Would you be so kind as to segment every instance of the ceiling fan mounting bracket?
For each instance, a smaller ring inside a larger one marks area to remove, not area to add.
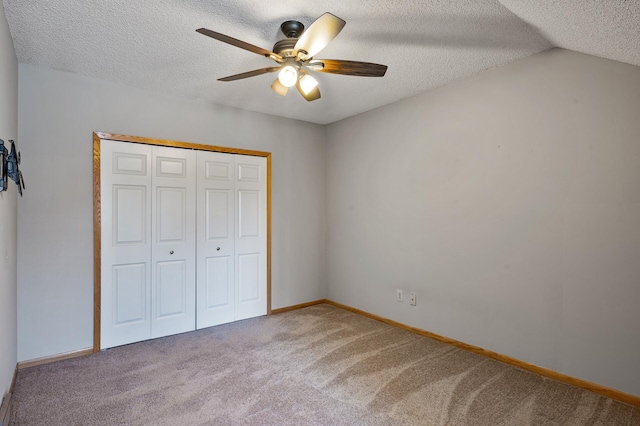
[[[284,35],[288,38],[297,38],[301,35],[304,30],[304,25],[298,21],[293,20],[289,20],[281,23],[281,29]]]

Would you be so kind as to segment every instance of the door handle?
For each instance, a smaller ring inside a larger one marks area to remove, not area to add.
[[[220,251],[220,247],[216,247],[218,248],[215,250]]]
[[[175,254],[174,253],[174,251],[172,250],[168,253],[171,255]]]

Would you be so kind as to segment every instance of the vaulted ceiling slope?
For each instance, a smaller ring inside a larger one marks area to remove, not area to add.
[[[19,61],[187,98],[196,98],[219,104],[322,124],[330,123],[434,88],[492,67],[499,66],[556,46],[633,64],[640,65],[640,1],[636,0],[415,0],[361,0],[357,2],[338,0],[303,2],[296,0],[265,1],[261,0],[141,0],[3,0]],[[283,98],[269,89],[275,74],[267,74],[232,82],[219,82],[219,78],[276,64],[268,59],[198,34],[194,30],[204,27],[270,50],[283,37],[279,30],[280,23],[292,19],[300,21],[307,27],[324,12],[331,12],[348,22],[343,30],[316,58],[354,60],[389,65],[385,77],[360,77],[315,73],[322,95],[321,99],[308,103],[294,92]]]

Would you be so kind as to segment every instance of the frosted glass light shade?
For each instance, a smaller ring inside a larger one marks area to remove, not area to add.
[[[281,84],[287,87],[291,87],[295,85],[297,81],[298,75],[297,70],[293,66],[287,65],[282,68],[279,73],[278,78]]]
[[[318,81],[316,80],[311,76],[307,74],[305,74],[300,80],[300,87],[302,91],[303,91],[305,95],[310,93],[318,84]]]

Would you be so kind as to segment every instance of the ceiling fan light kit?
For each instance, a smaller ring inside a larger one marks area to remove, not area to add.
[[[268,67],[218,79],[225,82],[237,80],[278,71],[278,76],[271,86],[273,91],[282,96],[286,95],[289,87],[295,86],[300,94],[309,102],[321,98],[317,80],[309,75],[309,71],[358,76],[381,77],[385,75],[388,66],[377,64],[357,61],[313,59],[313,57],[323,49],[338,35],[345,25],[345,21],[329,13],[325,13],[313,22],[305,32],[303,23],[293,20],[286,21],[281,24],[281,29],[286,38],[275,43],[272,51],[267,50],[205,28],[201,28],[196,31],[204,35],[251,52],[256,53],[276,61],[280,66]]]
[[[281,67],[278,77],[279,82],[286,87],[291,87],[295,85],[298,78],[298,72],[294,66],[290,65],[286,65]]]
[[[288,87],[283,85],[280,81],[278,77],[272,84],[271,87],[273,91],[277,94],[281,96],[286,96],[286,95],[288,91]]]
[[[300,86],[304,93],[307,94],[311,92],[312,90],[318,86],[318,81],[308,74],[305,74],[300,78],[299,83],[300,81]]]

